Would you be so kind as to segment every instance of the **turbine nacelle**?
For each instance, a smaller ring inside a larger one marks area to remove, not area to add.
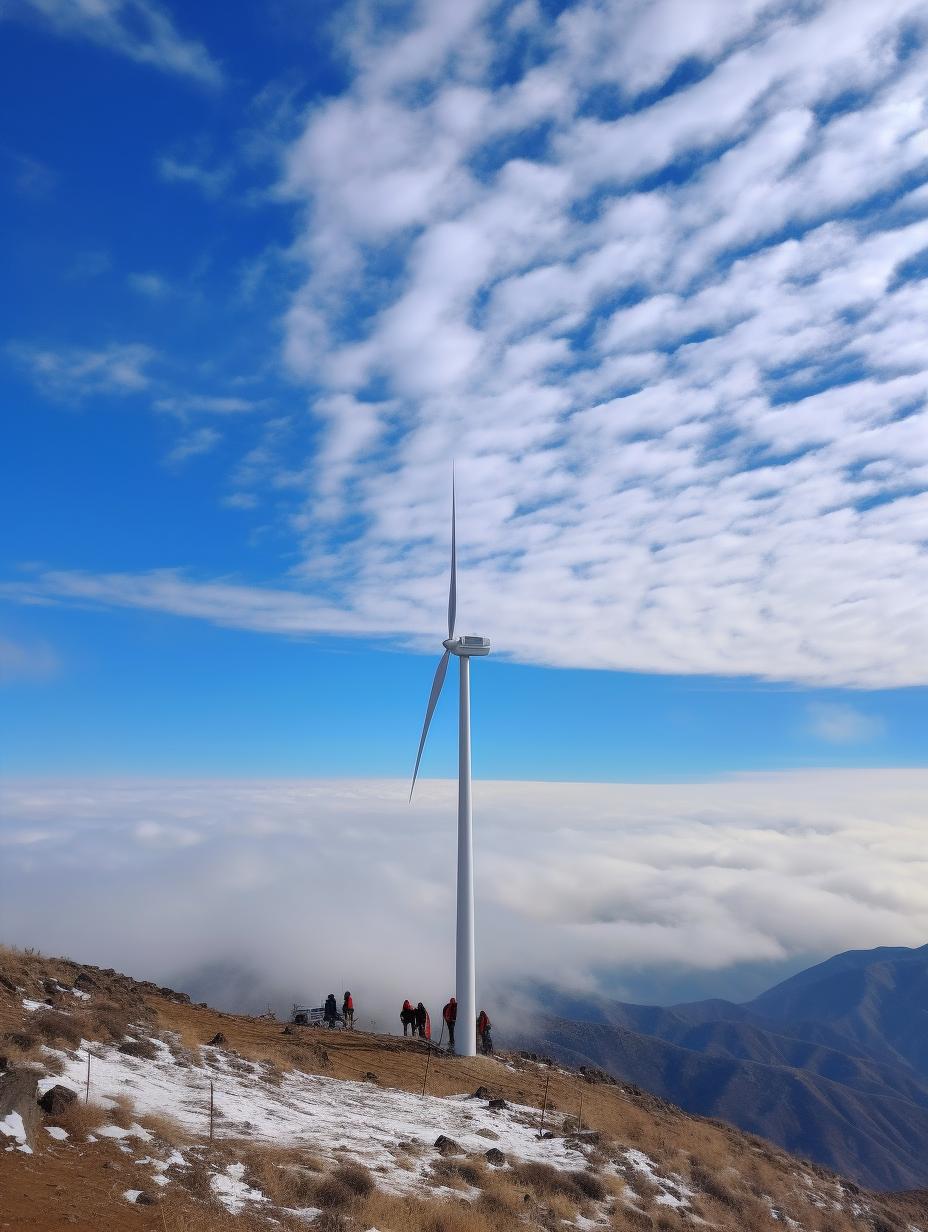
[[[484,656],[490,654],[491,644],[489,638],[473,635],[467,635],[455,638],[451,636],[442,642],[447,651],[460,657],[467,657]]]

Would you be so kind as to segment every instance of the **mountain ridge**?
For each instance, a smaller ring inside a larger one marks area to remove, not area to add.
[[[718,1116],[878,1189],[917,1188],[928,1185],[928,946],[846,951],[797,973],[744,1004],[714,999],[662,1007],[596,1000],[595,1020],[574,1021],[555,1014],[544,1017],[535,1031],[521,1034],[520,1042],[576,1064],[593,1065],[701,1115]]]

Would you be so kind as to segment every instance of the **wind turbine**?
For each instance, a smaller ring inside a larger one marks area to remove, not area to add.
[[[451,566],[448,611],[448,637],[443,642],[445,651],[438,664],[433,681],[421,734],[409,798],[411,800],[430,723],[444,683],[451,654],[458,657],[460,668],[459,714],[458,831],[456,955],[457,1054],[468,1057],[476,1056],[476,1015],[473,845],[472,834],[469,658],[489,655],[490,639],[478,636],[455,637],[456,597],[456,546],[455,501],[453,486],[452,505]]]

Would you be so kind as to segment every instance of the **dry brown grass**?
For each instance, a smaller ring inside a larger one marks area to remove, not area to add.
[[[138,1117],[138,1122],[160,1141],[173,1148],[181,1149],[194,1140],[194,1135],[190,1134],[182,1124],[167,1114],[155,1113]]]
[[[81,1141],[101,1126],[107,1123],[110,1111],[102,1105],[94,1102],[85,1103],[83,1098],[79,1097],[57,1116],[49,1119],[47,1123],[57,1125],[66,1130],[71,1137]]]
[[[470,1203],[464,1200],[451,1198],[424,1200],[411,1197],[400,1197],[376,1191],[361,1201],[352,1213],[359,1228],[375,1227],[381,1232],[524,1232],[526,1225],[515,1215],[502,1208],[490,1213],[482,1202]]]
[[[36,1011],[31,1017],[29,1025],[32,1032],[48,1045],[64,1043],[74,1049],[80,1044],[82,1037],[81,1023],[71,1016],[50,1009]]]

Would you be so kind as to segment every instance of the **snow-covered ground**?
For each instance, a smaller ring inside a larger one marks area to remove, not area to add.
[[[509,1160],[538,1161],[569,1169],[587,1168],[587,1161],[578,1144],[562,1137],[539,1138],[539,1110],[517,1105],[491,1111],[485,1101],[465,1096],[438,1097],[293,1071],[283,1073],[206,1045],[201,1050],[201,1065],[178,1059],[164,1040],[151,1037],[157,1056],[152,1061],[127,1056],[115,1047],[91,1043],[91,1098],[105,1104],[125,1096],[138,1116],[165,1113],[201,1142],[209,1136],[210,1087],[212,1083],[216,1140],[229,1142],[267,1143],[287,1148],[309,1148],[315,1156],[337,1162],[356,1161],[376,1172],[380,1187],[394,1193],[416,1192],[425,1184],[425,1174],[435,1157],[434,1144],[441,1134],[457,1143],[464,1152],[478,1154],[498,1146]],[[40,1090],[58,1083],[84,1093],[87,1041],[74,1053],[57,1052],[63,1073],[41,1081]],[[250,1191],[234,1168],[214,1177],[214,1193],[232,1209],[261,1197]],[[140,1125],[124,1131],[110,1125],[96,1130],[95,1135],[150,1140]],[[169,1164],[183,1165],[182,1155],[168,1161],[146,1158],[155,1171],[154,1182],[163,1185]]]

